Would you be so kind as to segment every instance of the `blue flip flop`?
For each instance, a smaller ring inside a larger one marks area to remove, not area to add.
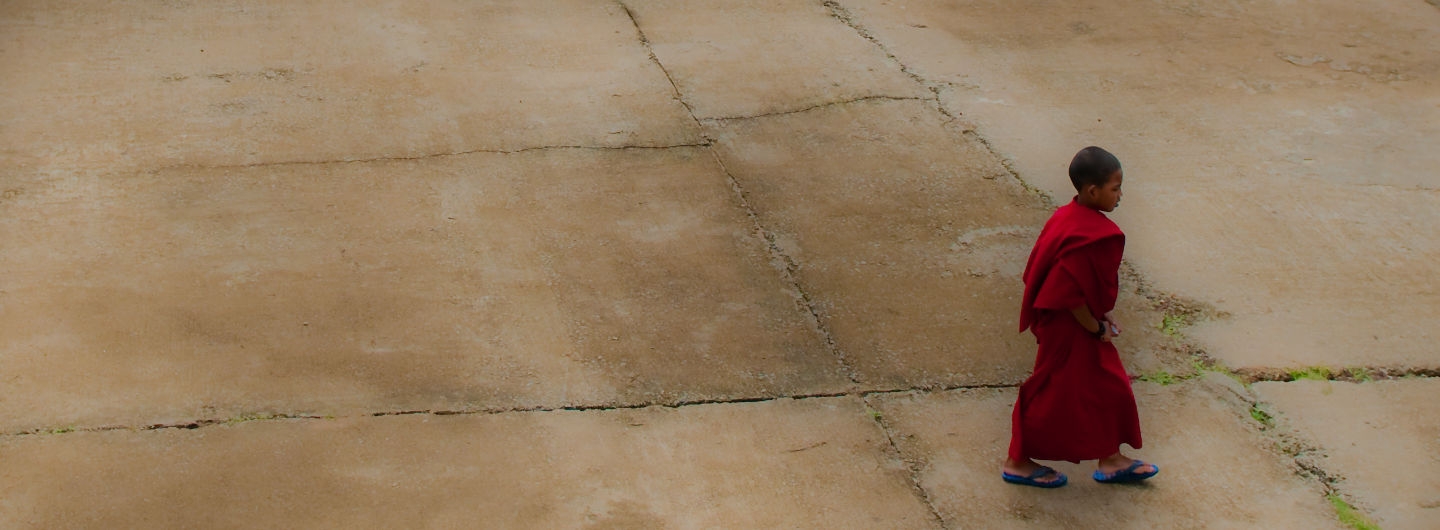
[[[1130,466],[1124,469],[1109,474],[1104,473],[1097,469],[1091,477],[1097,482],[1104,483],[1124,483],[1139,482],[1154,476],[1159,473],[1159,466],[1154,466],[1153,472],[1145,473],[1139,473],[1135,471],[1147,463],[1140,460],[1134,460]]]
[[[1015,484],[1044,488],[1057,488],[1067,484],[1068,479],[1064,474],[1046,466],[1042,466],[1028,476],[1021,476],[1002,471],[1002,477],[1005,482]],[[1036,480],[1049,474],[1053,473],[1058,477],[1055,481],[1043,482]]]

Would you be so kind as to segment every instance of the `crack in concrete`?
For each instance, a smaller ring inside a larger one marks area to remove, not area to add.
[[[154,423],[137,426],[123,425],[104,425],[93,427],[76,427],[72,426],[53,428],[44,428],[0,434],[0,437],[10,437],[44,435],[57,435],[75,432],[98,432],[121,431],[141,432],[163,430],[191,430],[216,425],[230,425],[255,421],[331,419],[331,417],[309,414],[269,413],[246,414],[228,418],[208,418],[168,423]]]
[[[800,264],[781,248],[774,233],[765,227],[748,199],[742,186],[726,166],[717,152],[712,148],[710,152],[727,179],[741,207],[752,222],[753,228],[767,244],[767,250],[776,264],[782,280],[796,292],[798,304],[807,314],[830,354],[835,358],[842,371],[852,384],[861,385],[862,381],[837,342],[813,299],[804,287],[798,276]]]
[[[1345,477],[1327,470],[1319,463],[1325,456],[1324,449],[1289,426],[1277,415],[1266,411],[1270,404],[1260,400],[1258,395],[1247,386],[1244,390],[1246,394],[1245,399],[1250,402],[1250,416],[1259,422],[1258,429],[1261,435],[1271,439],[1275,451],[1292,462],[1294,473],[1304,479],[1312,480],[1318,484],[1324,496],[1339,495],[1345,496],[1340,487]],[[1255,417],[1255,410],[1260,410],[1263,417]]]
[[[811,444],[807,446],[802,447],[793,449],[789,449],[784,452],[788,453],[793,453],[802,452],[821,447],[827,445],[828,441],[822,441],[817,443]]]
[[[230,425],[259,421],[312,420],[325,420],[414,415],[448,416],[453,415],[495,415],[517,413],[578,412],[634,410],[656,407],[674,409],[699,406],[774,402],[787,399],[800,400],[851,397],[865,398],[876,395],[907,393],[925,394],[961,390],[1018,388],[1019,383],[1001,383],[997,384],[967,384],[858,389],[835,392],[822,392],[782,395],[680,400],[669,402],[645,402],[516,407],[488,407],[449,409],[407,409],[386,411],[364,412],[347,416],[339,416],[302,413],[264,413],[248,414],[227,418],[209,418],[167,423],[154,423],[135,426],[114,424],[89,427],[70,426],[55,428],[39,428],[0,434],[0,438],[67,434],[71,433],[123,431],[140,432],[166,430],[190,430],[219,425]]]
[[[965,390],[1019,388],[1020,382],[934,385],[916,385],[903,387],[852,389],[843,391],[723,398],[685,399],[666,402],[644,402],[515,407],[490,407],[447,409],[408,409],[370,412],[347,416],[337,416],[306,413],[251,413],[225,418],[206,418],[166,423],[150,423],[137,426],[112,424],[88,427],[67,426],[0,433],[0,438],[64,434],[82,432],[190,430],[219,425],[230,425],[259,421],[314,420],[415,415],[493,415],[513,413],[578,412],[644,409],[655,407],[675,409],[696,406],[773,402],[786,399],[799,400],[850,397],[865,399],[879,395],[913,393],[922,395]],[[1421,379],[1440,378],[1440,369],[1407,369],[1405,374],[1395,376],[1389,379],[1417,378]],[[1289,381],[1284,379],[1258,379],[1255,381]],[[1388,380],[1378,377],[1370,381]]]
[[[853,13],[837,1],[827,0],[822,3],[829,11],[832,16],[852,29],[860,36],[874,45],[892,61],[899,66],[902,72],[933,94],[933,99],[939,112],[952,120],[957,117],[940,103],[940,90],[941,84],[932,82],[917,73],[902,61],[883,43],[855,19]]]
[[[706,147],[725,176],[736,197],[739,204],[750,220],[753,228],[765,241],[772,260],[779,264],[781,279],[798,293],[798,304],[808,315],[817,333],[821,336],[828,351],[834,356],[842,371],[852,384],[859,385],[861,381],[838,345],[812,299],[798,279],[799,264],[780,247],[773,232],[766,228],[748,199],[741,184],[729,170],[713,147],[713,140],[706,136]],[[693,108],[685,99],[673,77],[655,53],[635,14],[623,0],[617,0],[617,4],[624,10],[634,26],[640,41],[647,51],[651,59],[661,70],[669,81],[676,98],[685,106],[692,120],[704,130]]]
[[[964,131],[963,135],[978,142],[993,156],[998,160],[1009,176],[1027,190],[1041,198],[1047,206],[1056,207],[1055,199],[1046,191],[1032,185],[1023,179],[1015,168],[1013,162],[1009,157],[1005,156],[991,143],[989,139],[981,135],[976,131],[972,129]]]
[[[695,123],[699,127],[700,123],[691,104],[684,98],[672,74],[658,58],[654,51],[651,43],[641,27],[635,14],[629,6],[622,0],[615,1],[631,21],[640,42],[647,52],[650,59],[661,71],[669,83],[672,89],[673,97],[680,102]],[[703,135],[703,127],[701,129]]]
[[[1440,188],[1426,187],[1422,184],[1410,185],[1379,183],[1358,183],[1353,185],[1359,188],[1372,188],[1392,190],[1408,193],[1433,194],[1440,194]]]
[[[861,97],[843,100],[827,102],[796,109],[770,112],[752,115],[713,117],[707,117],[699,118],[700,121],[725,121],[746,120],[794,114],[802,113],[828,107],[845,105],[874,100],[893,101],[933,101],[929,98],[906,96],[870,95]]]
[[[905,458],[905,454],[895,441],[895,436],[892,428],[881,413],[873,407],[868,395],[861,398],[872,419],[885,436],[889,451],[893,452],[894,456],[904,464],[908,472],[907,477],[912,492],[928,509],[932,518],[942,530],[948,528],[943,518],[934,504],[929,492],[921,484],[920,475],[924,466],[924,462]]]
[[[194,170],[216,170],[315,165],[363,164],[368,163],[400,161],[413,161],[480,154],[494,154],[507,155],[550,150],[612,150],[616,151],[631,150],[662,150],[692,148],[709,148],[714,142],[706,137],[703,142],[651,145],[622,145],[616,146],[565,144],[534,146],[511,149],[479,149],[408,156],[387,156],[366,158],[323,160],[285,160],[244,164],[216,165],[185,164],[166,166],[149,170],[152,173],[165,171],[189,169]]]
[[[1288,370],[1269,368],[1240,368],[1231,371],[1242,378],[1246,383],[1267,382],[1290,382],[1306,380],[1322,380],[1360,383],[1415,378],[1420,379],[1440,377],[1440,367],[1372,367],[1360,366],[1335,370],[1325,369]]]
[[[935,82],[925,78],[905,63],[871,32],[856,20],[852,12],[836,0],[827,0],[822,3],[829,11],[832,17],[849,27],[860,36],[875,46],[890,60],[900,67],[901,71],[932,94],[932,98],[916,98],[933,102],[937,111],[946,118],[946,124],[957,121],[960,117],[945,106],[941,97],[941,90],[952,83]],[[1053,199],[1049,194],[1025,181],[1014,167],[1013,162],[999,151],[988,139],[981,135],[973,127],[962,132],[965,136],[978,142],[999,161],[1008,174],[1023,187],[1038,195],[1045,200],[1047,204],[1053,205]]]

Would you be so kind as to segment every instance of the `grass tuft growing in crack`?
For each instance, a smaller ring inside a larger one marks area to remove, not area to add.
[[[1310,380],[1327,381],[1332,379],[1333,373],[1329,368],[1321,366],[1311,367],[1288,371],[1289,381],[1295,381]]]
[[[262,412],[260,413],[248,413],[228,418],[222,422],[226,425],[234,425],[247,422],[269,420],[282,418],[282,416],[270,413]]]
[[[883,420],[883,415],[880,411],[870,407],[867,402],[865,409],[868,415],[874,420],[878,422]]]
[[[1273,415],[1263,409],[1260,403],[1251,404],[1249,411],[1251,417],[1265,429],[1273,428],[1275,424]]]
[[[1159,326],[1159,330],[1167,336],[1176,337],[1181,335],[1181,330],[1189,325],[1188,319],[1188,314],[1165,314]]]
[[[1189,378],[1187,377],[1178,377],[1162,369],[1156,372],[1142,375],[1136,379],[1140,381],[1158,384],[1164,386],[1168,386]]]
[[[1363,383],[1372,381],[1373,377],[1370,369],[1363,367],[1352,367],[1346,371],[1354,381]]]
[[[1200,353],[1192,353],[1190,361],[1190,372],[1181,374],[1173,374],[1166,370],[1160,369],[1155,372],[1143,374],[1134,377],[1135,380],[1158,384],[1166,386],[1204,377],[1206,373],[1212,372],[1222,374],[1233,379],[1246,388],[1250,388],[1250,383],[1246,378],[1222,365],[1211,360]]]
[[[888,445],[888,450],[897,459],[904,464],[908,471],[910,485],[912,492],[929,510],[934,522],[942,529],[947,527],[944,519],[936,508],[930,493],[924,486],[920,479],[921,469],[925,467],[924,463],[914,458],[906,458],[905,453],[897,443],[890,423],[885,420],[882,413],[873,407],[868,396],[861,399],[865,410],[875,423],[885,438]]]
[[[1345,525],[1357,530],[1380,530],[1380,527],[1366,516],[1338,495],[1333,494],[1327,495],[1327,499],[1333,507],[1340,522]]]

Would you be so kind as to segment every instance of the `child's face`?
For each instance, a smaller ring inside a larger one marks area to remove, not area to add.
[[[1096,209],[1106,212],[1112,212],[1119,204],[1122,196],[1123,170],[1118,170],[1108,178],[1108,181],[1102,186],[1096,187],[1092,187],[1088,190],[1091,194],[1092,203]]]

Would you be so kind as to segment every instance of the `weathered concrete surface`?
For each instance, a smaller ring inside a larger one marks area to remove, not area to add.
[[[414,161],[169,170],[128,175],[25,179],[0,218],[0,255],[6,315],[0,322],[0,372],[8,375],[0,394],[0,431],[79,425],[163,423],[262,411],[337,414],[391,410],[523,407],[667,402],[841,391],[850,384],[790,286],[784,283],[714,157],[702,148],[659,150],[550,150],[511,154],[475,154]]]
[[[1261,383],[1254,385],[1259,397],[1277,410],[1280,425],[1294,430],[1301,438],[1317,445],[1322,455],[1318,464],[1344,478],[1337,485],[1340,491],[1354,498],[1385,529],[1431,529],[1440,518],[1440,444],[1440,379],[1405,379],[1361,384],[1324,381],[1303,381],[1287,383]]]
[[[293,422],[253,422],[188,431],[116,432],[11,438],[1,441],[0,526],[7,528],[703,528],[936,528],[932,514],[910,487],[904,465],[888,449],[885,436],[856,397],[593,412],[552,412],[467,416],[409,416]]]
[[[517,3],[444,0],[421,2],[246,2],[242,3],[74,0],[65,2],[6,2],[0,8],[0,70],[6,80],[0,90],[0,154],[10,167],[63,168],[115,168],[408,157],[486,149],[513,149],[546,145],[665,145],[698,142],[696,125],[676,98],[661,69],[649,59],[627,14],[615,3],[574,0]]]
[[[1083,143],[1110,145],[1128,162],[1131,195],[1117,218],[1132,236],[1128,253],[1158,291],[1195,298],[1233,316],[1193,330],[1213,354],[1236,366],[1432,363],[1436,295],[1435,123],[1435,12],[1400,3],[1210,6],[1162,3],[705,2],[189,2],[129,1],[0,4],[0,416],[0,526],[471,526],[490,517],[500,526],[934,527],[855,398],[756,405],[737,402],[800,393],[882,388],[1015,383],[1028,371],[1035,345],[1013,330],[1023,258],[1047,210],[1008,171],[1064,200],[1063,162]],[[1330,512],[1242,427],[1247,390],[1227,409],[1189,386],[1143,394],[1149,449],[1167,473],[1148,489],[1099,489],[1083,480],[1064,492],[1021,491],[993,480],[1009,399],[877,398],[888,420],[914,415],[899,442],[909,456],[931,462],[920,482],[950,521],[964,520],[966,494],[1056,524],[1115,526],[1092,507],[1150,506],[1142,520],[1162,526],[1327,526]],[[1139,373],[1186,366],[1146,298],[1132,289],[1121,298],[1126,364]],[[726,400],[694,409],[371,418],[373,411],[519,409]],[[341,416],[335,421],[261,422],[139,433],[129,428],[269,413]],[[967,413],[989,440],[950,441],[944,420]],[[2,433],[74,425],[83,431],[43,437]],[[1235,499],[1280,499],[1273,514]],[[1259,482],[1234,482],[1258,463]]]
[[[882,387],[1016,383],[1024,378],[1034,361],[1034,337],[1016,332],[1024,262],[1049,210],[1018,184],[982,145],[944,126],[943,117],[928,103],[916,101],[866,101],[756,119],[706,121],[708,134],[717,139],[717,151],[746,194],[747,201],[787,255],[801,265],[797,275],[861,381]],[[1160,366],[1154,333],[1160,316],[1143,304],[1130,302],[1121,316],[1134,316],[1134,336],[1152,335],[1142,350],[1126,349],[1126,361],[1140,360],[1142,372]]]
[[[1062,200],[1074,194],[1063,172],[1071,154],[1082,145],[1099,144],[1115,151],[1125,164],[1127,197],[1115,217],[1131,238],[1127,253],[1160,288],[1204,301],[1233,316],[1192,331],[1217,357],[1236,367],[1383,365],[1438,365],[1435,327],[1414,324],[1440,320],[1440,276],[1433,265],[1440,259],[1440,215],[1440,151],[1432,148],[1440,130],[1440,11],[1422,2],[1343,1],[1222,4],[1151,0],[1051,2],[904,0],[840,0],[849,13],[914,72],[939,86],[945,106],[979,129],[1028,181]]]
[[[1136,384],[1146,447],[1129,454],[1160,465],[1161,474],[1140,486],[1101,485],[1089,478],[1094,464],[1047,463],[1067,474],[1071,483],[1055,491],[1006,485],[998,477],[1010,436],[1009,421],[1016,393],[1009,389],[984,389],[871,397],[869,402],[879,410],[905,458],[919,468],[919,480],[949,528],[1203,528],[1339,528],[1316,486],[1299,480],[1284,457],[1270,451],[1249,425],[1242,409],[1237,409],[1194,382],[1169,386]]]
[[[895,63],[888,61],[882,52],[833,19],[821,3],[808,0],[748,0],[725,2],[698,0],[625,0],[659,59],[671,75],[683,96],[700,118],[739,117],[795,110],[821,104],[872,96],[905,97],[929,96],[929,92],[905,75]]]

